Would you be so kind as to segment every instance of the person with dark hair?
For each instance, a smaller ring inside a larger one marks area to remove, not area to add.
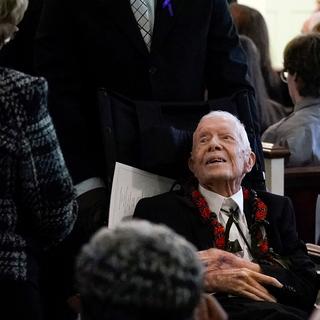
[[[292,104],[288,95],[286,87],[282,88],[282,84],[278,73],[273,69],[270,54],[270,43],[267,25],[265,19],[259,11],[251,7],[236,3],[230,4],[230,11],[239,34],[242,34],[250,38],[254,43],[258,49],[260,54],[260,65],[268,95],[271,99],[285,106],[291,106]]]
[[[286,166],[309,166],[320,165],[320,149],[319,145],[320,133],[320,34],[316,33],[309,33],[295,38],[288,43],[284,51],[284,71],[282,75],[283,81],[288,84],[289,92],[295,104],[293,113],[267,129],[262,136],[263,141],[275,143],[286,147],[290,150],[290,155],[286,162]]]
[[[0,67],[0,161],[1,165],[0,176],[0,287],[1,319],[15,319],[38,320],[42,319],[42,293],[40,288],[41,258],[44,251],[60,242],[71,232],[76,218],[77,208],[72,181],[65,164],[47,106],[47,84],[45,79],[31,76],[11,69]],[[28,5],[28,0],[0,0],[0,48],[5,47],[13,38],[15,33]]]
[[[203,269],[194,247],[183,238],[175,233],[165,226],[154,225],[146,221],[128,221],[120,224],[114,229],[103,228],[94,235],[88,244],[83,247],[77,259],[76,268],[76,282],[79,290],[81,302],[81,320],[164,320],[183,320],[192,319],[195,308],[199,303],[203,285]]]
[[[257,191],[240,186],[243,178],[251,169],[255,160],[255,156],[251,149],[245,129],[238,119],[229,113],[221,111],[213,111],[201,119],[193,135],[193,145],[189,163],[193,176],[190,180],[179,184],[169,192],[153,197],[140,200],[135,208],[134,217],[148,220],[155,223],[164,223],[183,236],[200,250],[199,255],[206,268],[205,277],[205,290],[214,294],[232,320],[260,320],[267,319],[306,320],[313,307],[317,293],[317,276],[314,265],[306,253],[306,247],[298,238],[295,226],[295,215],[289,198],[262,191]]]
[[[260,54],[257,48],[252,40],[248,37],[244,35],[240,34],[239,36],[240,42],[242,47],[246,53],[247,57],[248,69],[248,74],[253,85],[256,93],[256,99],[259,112],[260,124],[260,132],[263,133],[268,127],[277,122],[292,112],[291,108],[287,108],[281,105],[275,101],[269,98],[266,88],[264,79],[261,72],[260,63]]]
[[[306,21],[305,22],[301,31],[303,33],[307,33],[312,32],[314,28],[320,21],[320,11],[315,11],[310,18]]]

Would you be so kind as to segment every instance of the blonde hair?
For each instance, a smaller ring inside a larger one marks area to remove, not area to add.
[[[0,3],[0,23],[3,23],[10,22],[14,24],[18,24],[22,19],[26,9],[27,9],[28,4],[28,0],[1,0]]]

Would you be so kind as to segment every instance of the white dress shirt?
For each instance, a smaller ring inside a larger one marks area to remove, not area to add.
[[[251,247],[251,239],[246,219],[244,212],[244,202],[242,188],[236,193],[229,198],[220,195],[214,192],[210,191],[199,185],[199,190],[207,202],[210,210],[217,214],[218,221],[222,224],[225,229],[229,217],[226,213],[222,212],[221,209],[224,203],[229,203],[231,207],[237,205],[239,209],[239,226],[243,233],[246,239]],[[248,247],[239,232],[235,224],[233,223],[230,229],[229,238],[230,241],[238,240],[241,247],[243,251],[241,255],[244,259],[251,261],[252,257],[249,251]]]

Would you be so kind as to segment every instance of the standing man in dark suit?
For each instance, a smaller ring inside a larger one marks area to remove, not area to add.
[[[194,175],[195,179],[187,184],[182,185],[180,190],[141,200],[136,207],[134,216],[158,223],[164,223],[182,235],[200,250],[199,255],[207,269],[205,278],[206,288],[209,292],[215,292],[218,299],[229,315],[230,319],[307,319],[316,297],[316,275],[313,264],[307,255],[305,245],[297,238],[293,208],[288,198],[261,191],[257,192],[240,186],[244,177],[251,169],[255,160],[255,155],[251,150],[245,129],[238,119],[226,112],[215,111],[202,118],[193,136],[193,146],[189,166]]]
[[[84,0],[45,0],[36,43],[36,62],[39,72],[48,79],[50,91],[49,102],[50,111],[55,123],[65,157],[75,184],[87,181],[78,188],[80,193],[102,185],[101,180],[92,178],[102,178],[102,149],[99,136],[98,112],[95,103],[95,95],[97,88],[104,87],[109,91],[114,91],[132,99],[141,100],[176,101],[203,101],[207,89],[209,98],[227,96],[241,89],[253,90],[247,80],[247,67],[244,54],[239,45],[238,37],[225,0],[200,0],[196,1],[184,0],[151,0],[145,1],[148,8],[150,24],[150,39],[145,41],[134,13],[134,4],[130,5],[130,0],[93,0],[89,2]]]
[[[45,0],[36,42],[36,64],[41,75],[47,78],[49,85],[49,108],[54,121],[64,155],[78,192],[79,206],[79,219],[86,218],[88,223],[79,224],[92,226],[88,233],[92,232],[103,223],[108,209],[106,192],[103,181],[103,149],[100,135],[98,110],[96,106],[96,89],[102,87],[136,100],[173,101],[203,101],[207,90],[209,98],[228,96],[241,89],[248,90],[253,97],[253,90],[247,80],[247,67],[244,54],[239,45],[238,37],[225,0],[145,0],[139,3],[133,0]],[[255,132],[258,137],[258,122],[254,113],[256,127]],[[137,11],[143,12],[143,17],[138,15]],[[256,147],[261,151],[261,144]]]

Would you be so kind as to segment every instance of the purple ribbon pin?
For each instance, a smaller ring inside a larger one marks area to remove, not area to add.
[[[164,0],[162,6],[162,7],[164,10],[167,6],[170,15],[171,17],[173,16],[173,12],[171,0]]]

